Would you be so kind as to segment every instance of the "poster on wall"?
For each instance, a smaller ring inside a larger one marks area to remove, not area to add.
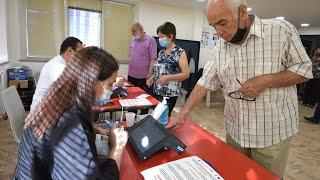
[[[202,31],[201,44],[201,48],[210,48],[210,49],[214,47],[216,45],[218,38],[218,37],[215,32],[213,28],[214,27],[208,26],[204,26],[206,27],[203,27]]]
[[[217,43],[219,38],[215,31],[213,27],[212,27],[208,24],[207,24],[203,26],[202,30],[202,34],[200,46],[199,63],[199,68],[203,68],[213,55],[213,51],[214,47]]]

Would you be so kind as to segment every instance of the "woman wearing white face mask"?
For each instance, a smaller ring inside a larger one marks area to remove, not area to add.
[[[189,77],[189,72],[187,58],[185,51],[180,47],[175,44],[176,38],[176,29],[173,23],[167,22],[162,25],[158,27],[157,32],[159,39],[159,43],[164,49],[159,52],[157,60],[154,64],[153,73],[152,77],[148,79],[147,84],[150,88],[152,85],[152,91],[154,96],[160,101],[162,101],[163,97],[168,97],[167,102],[169,109],[169,115],[170,115],[175,105],[178,95],[179,97],[181,86],[181,82]]]

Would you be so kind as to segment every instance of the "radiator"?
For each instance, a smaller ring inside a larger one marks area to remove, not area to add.
[[[2,72],[4,71],[0,72],[0,92],[1,92],[6,88],[5,79],[4,72]],[[0,94],[0,117],[2,117],[5,113],[6,112],[5,109],[3,102],[2,94]]]

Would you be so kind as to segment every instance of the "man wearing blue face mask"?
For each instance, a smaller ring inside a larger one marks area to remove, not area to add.
[[[151,77],[152,72],[153,68],[153,65],[157,57],[157,45],[156,41],[153,37],[146,34],[143,29],[142,25],[139,23],[134,23],[131,28],[132,36],[132,41],[130,47],[129,62],[128,77],[128,81],[132,83],[132,84],[141,88],[147,91],[146,80],[147,78]]]
[[[227,130],[226,139],[229,145],[279,176],[283,177],[290,145],[291,137],[298,132],[298,99],[295,85],[306,81],[312,77],[311,62],[302,44],[298,34],[294,26],[285,20],[271,19],[261,19],[257,16],[248,14],[245,0],[210,0],[208,5],[207,16],[208,21],[215,29],[220,38],[212,53],[212,58],[205,66],[203,75],[192,92],[184,106],[177,116],[173,117],[166,128],[176,128],[182,125],[189,113],[202,99],[209,89],[214,90],[222,84],[225,98],[225,113]]]

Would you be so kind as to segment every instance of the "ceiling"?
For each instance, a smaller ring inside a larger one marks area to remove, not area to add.
[[[300,0],[247,0],[248,6],[252,8],[252,13],[256,14],[262,18],[268,18],[272,17],[283,16],[297,27],[299,27],[303,23],[309,23],[311,27],[320,27],[320,0],[304,0],[306,1]]]
[[[143,1],[152,2],[158,2],[158,3],[174,5],[175,6],[186,7],[190,8],[191,7],[198,8],[202,8],[206,7],[207,3],[207,0],[203,1],[204,2],[199,2],[196,0],[145,0]]]
[[[253,10],[249,12],[255,14],[262,18],[270,18],[279,16],[283,16],[297,27],[300,27],[300,24],[305,23],[309,23],[311,27],[320,27],[320,0],[304,0],[306,1],[298,0],[247,0],[248,6]],[[205,8],[208,1],[202,2],[197,2],[197,0],[143,0],[150,2],[155,2],[168,4],[176,6],[192,8]]]

